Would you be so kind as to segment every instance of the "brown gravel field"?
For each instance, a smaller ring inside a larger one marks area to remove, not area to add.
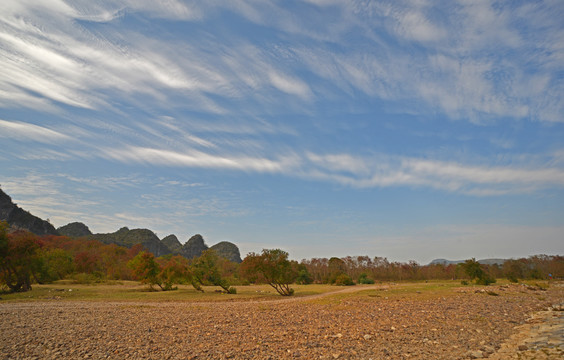
[[[564,289],[561,284],[552,283],[548,290],[522,285],[454,288],[446,292],[415,292],[393,295],[387,290],[395,285],[378,285],[371,288],[352,287],[341,292],[312,297],[264,301],[218,302],[78,302],[74,301],[0,302],[0,359],[349,359],[462,359],[491,357],[496,359],[535,358],[561,359],[563,354],[562,307],[546,312],[550,305],[564,302]]]

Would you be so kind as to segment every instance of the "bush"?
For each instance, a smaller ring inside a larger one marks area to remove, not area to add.
[[[308,269],[300,269],[298,273],[298,278],[297,276],[296,282],[297,284],[306,285],[313,283],[313,278],[312,280],[311,276],[307,270]]]
[[[77,273],[72,275],[72,279],[74,284],[85,284],[87,285],[101,282],[101,278],[99,273],[90,274],[88,273]]]
[[[479,263],[474,259],[466,260],[465,262],[458,265],[464,270],[471,280],[475,280],[476,284],[481,285],[488,285],[496,282],[496,279],[486,271],[484,266]]]
[[[469,285],[469,282],[467,280],[463,280],[462,279],[461,284],[467,286],[465,285]]]
[[[486,286],[491,284],[496,283],[496,279],[494,278],[490,275],[486,273],[485,272],[482,276],[476,279],[476,284],[480,285],[484,285]]]
[[[341,274],[339,275],[338,275],[335,281],[335,285],[342,286],[347,286],[354,285],[354,283],[350,276],[349,276],[346,274]]]
[[[237,294],[237,289],[234,287],[229,287],[229,289],[227,291],[228,294]]]
[[[359,276],[358,283],[361,284],[373,284],[376,282],[372,279],[367,277],[369,276],[365,273],[363,273]]]

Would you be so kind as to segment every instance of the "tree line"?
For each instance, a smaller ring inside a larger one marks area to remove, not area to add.
[[[515,282],[524,279],[564,278],[564,256],[537,255],[527,258],[507,260],[503,265],[485,265],[471,259],[461,264],[437,264],[421,265],[414,261],[406,262],[391,262],[381,257],[357,256],[305,259],[300,262],[289,259],[289,253],[279,249],[265,249],[260,253],[249,253],[240,265],[219,256],[211,249],[204,251],[201,256],[190,260],[179,255],[155,256],[138,245],[128,248],[95,240],[88,240],[49,235],[41,237],[25,231],[7,232],[8,224],[0,221],[0,285],[4,291],[17,292],[30,290],[34,283],[42,284],[62,279],[72,279],[78,282],[95,282],[109,280],[138,280],[152,288],[166,291],[175,289],[178,284],[192,285],[197,291],[203,291],[202,286],[209,285],[219,286],[226,293],[236,293],[235,286],[261,283],[270,285],[281,295],[288,296],[293,294],[292,284],[327,284],[342,285],[369,284],[382,281],[425,280],[436,279],[457,279],[485,285],[495,282],[495,278],[506,278]]]

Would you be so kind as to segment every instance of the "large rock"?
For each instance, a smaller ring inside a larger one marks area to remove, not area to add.
[[[205,243],[203,238],[200,234],[196,234],[189,239],[182,247],[181,251],[181,255],[182,255],[189,259],[195,258],[201,256],[202,252],[208,249],[208,247]]]
[[[162,239],[161,241],[171,252],[176,253],[180,253],[182,248],[182,245],[178,239],[174,234],[171,234]]]
[[[59,235],[59,234],[52,224],[47,221],[41,219],[22,209],[12,202],[11,196],[9,196],[0,189],[0,221],[6,221],[10,227],[10,231],[21,230],[25,230],[33,233],[37,235]]]
[[[61,235],[71,237],[82,237],[92,235],[92,233],[88,227],[84,224],[80,222],[73,222],[58,228],[57,230]]]
[[[240,252],[237,246],[230,242],[224,241],[214,245],[209,249],[212,249],[220,256],[229,260],[233,262],[239,263],[243,262],[240,255]]]

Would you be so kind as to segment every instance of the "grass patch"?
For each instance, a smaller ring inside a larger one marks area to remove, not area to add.
[[[51,284],[39,285],[33,285],[33,290],[25,293],[1,294],[2,301],[98,301],[151,302],[183,301],[190,302],[239,301],[255,300],[259,301],[280,300],[288,298],[280,296],[272,287],[265,285],[236,286],[238,294],[227,294],[223,292],[218,292],[219,287],[208,286],[204,287],[204,293],[199,292],[188,285],[179,285],[177,290],[169,291],[150,291],[148,286],[132,281],[119,281],[85,284],[77,284],[70,280],[62,280]],[[416,282],[386,283],[378,285],[358,285],[351,287],[341,287],[330,285],[293,285],[296,294],[291,298],[315,297],[307,301],[320,304],[337,304],[350,299],[362,301],[382,301],[402,299],[419,300],[423,301],[431,299],[456,295],[455,289],[460,288],[460,283],[456,281],[424,281]],[[327,296],[316,297],[314,296],[328,294]]]
[[[376,285],[376,289],[373,285],[358,285],[353,288],[347,288],[357,290],[352,292],[344,292],[328,295],[328,296],[310,300],[312,302],[318,304],[338,304],[351,299],[358,301],[374,302],[375,301],[394,301],[402,299],[419,300],[423,301],[443,297],[455,296],[456,294],[454,290],[460,287],[459,281],[429,281],[427,282],[421,281],[419,282],[402,282]],[[340,289],[333,287],[333,291]]]
[[[172,301],[206,302],[221,301],[270,300],[283,299],[271,286],[263,285],[237,286],[237,294],[227,294],[219,291],[221,287],[204,286],[204,293],[198,292],[190,285],[178,285],[178,290],[166,291],[151,291],[149,287],[134,281],[128,281],[82,284],[77,284],[70,280],[63,280],[48,284],[40,285],[34,284],[31,291],[22,293],[8,293],[0,295],[3,302],[22,301],[131,301],[155,302]],[[294,285],[295,297],[301,297],[315,295],[335,290],[335,286],[325,285]]]

